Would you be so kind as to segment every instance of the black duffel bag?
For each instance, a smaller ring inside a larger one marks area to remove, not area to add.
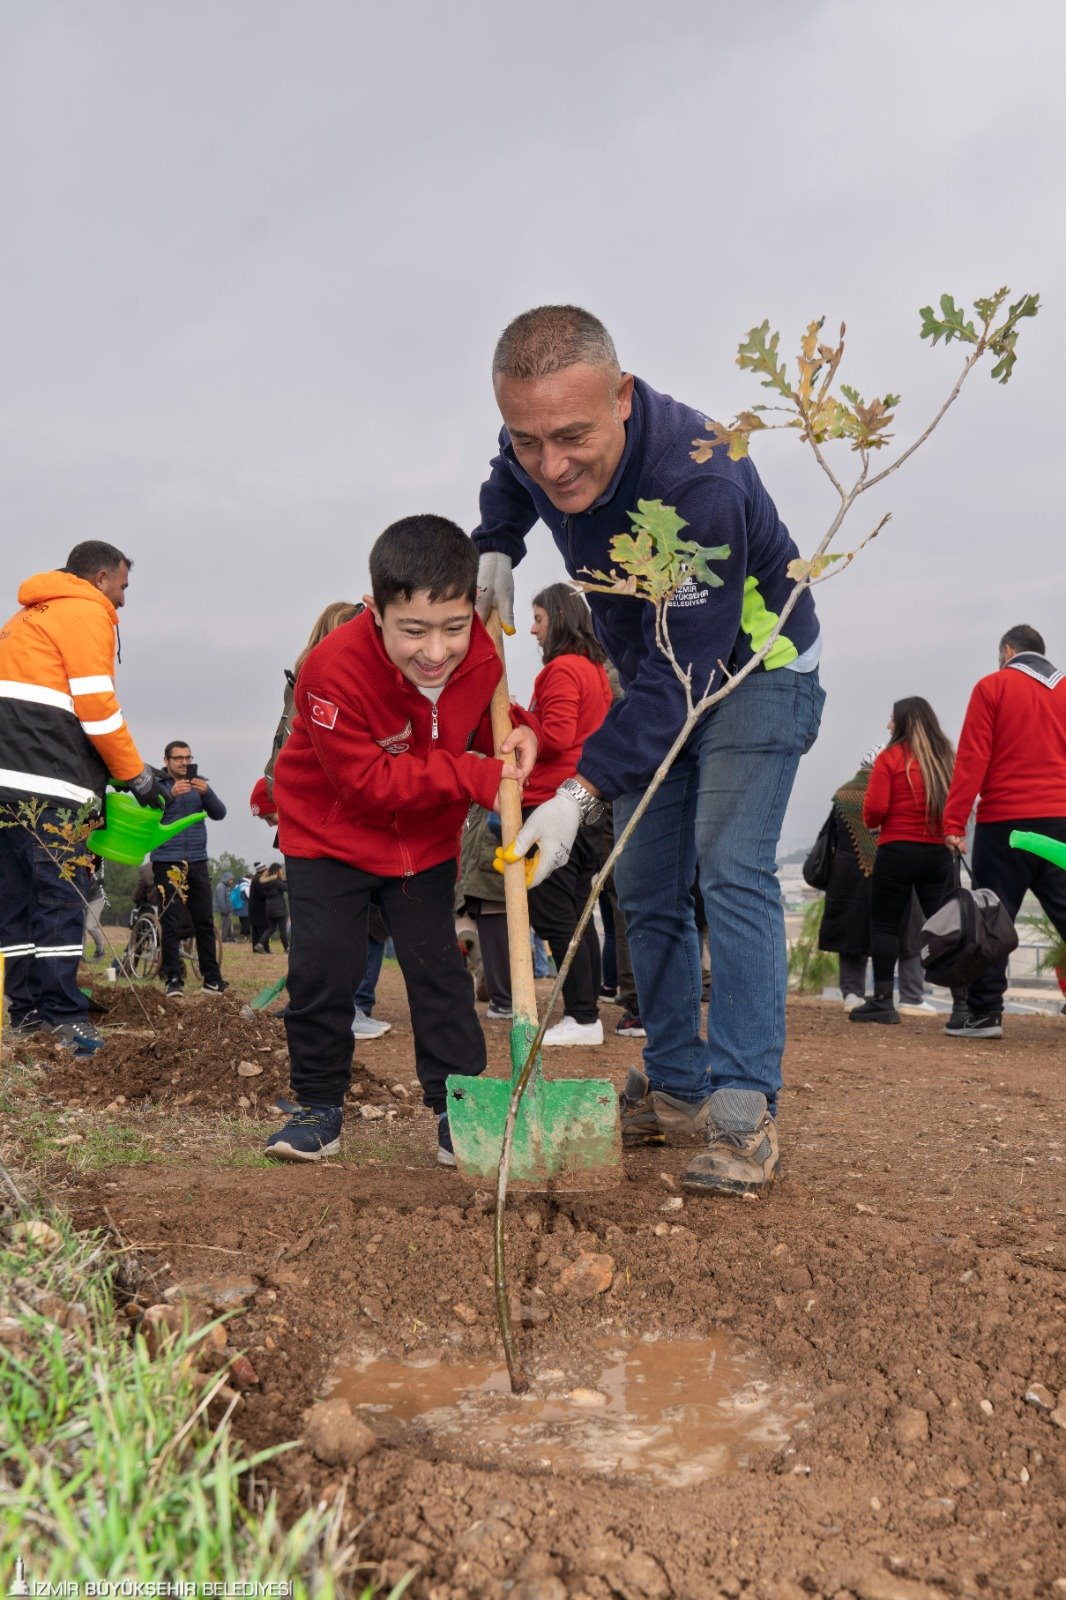
[[[829,882],[836,845],[834,818],[832,808],[801,868],[802,876],[809,886],[823,891]]]
[[[946,897],[938,911],[924,922],[921,932],[920,957],[927,979],[934,984],[955,988],[967,986],[1016,949],[1019,942],[1013,920],[993,891],[974,887],[966,888],[962,883],[961,866],[965,865],[973,885],[973,877],[968,863],[956,855]]]

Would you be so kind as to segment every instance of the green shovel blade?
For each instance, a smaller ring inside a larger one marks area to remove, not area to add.
[[[616,1167],[621,1154],[617,1091],[609,1080],[540,1080],[530,1083],[519,1107],[509,1175],[517,1183],[540,1184]],[[460,1173],[473,1180],[494,1177],[499,1164],[512,1087],[508,1080],[475,1077],[451,1076],[447,1083],[449,1127]]]

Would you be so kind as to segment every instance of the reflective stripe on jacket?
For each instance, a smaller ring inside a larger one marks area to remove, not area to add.
[[[123,782],[139,775],[144,765],[126,725],[114,686],[116,609],[104,594],[88,581],[61,570],[36,575],[22,584],[17,595],[22,609],[0,628],[0,802],[36,797],[75,808],[98,803],[110,776]]]

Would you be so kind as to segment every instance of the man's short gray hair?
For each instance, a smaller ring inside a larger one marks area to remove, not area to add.
[[[492,370],[494,380],[501,377],[524,379],[544,377],[579,363],[603,367],[614,373],[621,373],[613,340],[604,325],[587,310],[571,305],[550,305],[531,309],[519,315],[505,328],[496,345]]]

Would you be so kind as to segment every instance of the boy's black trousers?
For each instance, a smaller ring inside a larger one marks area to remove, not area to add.
[[[290,910],[289,1001],[285,1014],[293,1094],[302,1103],[341,1106],[350,1082],[355,994],[366,968],[370,896],[375,895],[385,915],[406,986],[414,1035],[416,1068],[425,1104],[438,1114],[446,1110],[446,1079],[450,1074],[479,1075],[486,1066],[485,1040],[475,1009],[474,988],[456,942],[453,905],[457,866],[453,859],[409,877],[384,879],[337,860],[285,857]]]

